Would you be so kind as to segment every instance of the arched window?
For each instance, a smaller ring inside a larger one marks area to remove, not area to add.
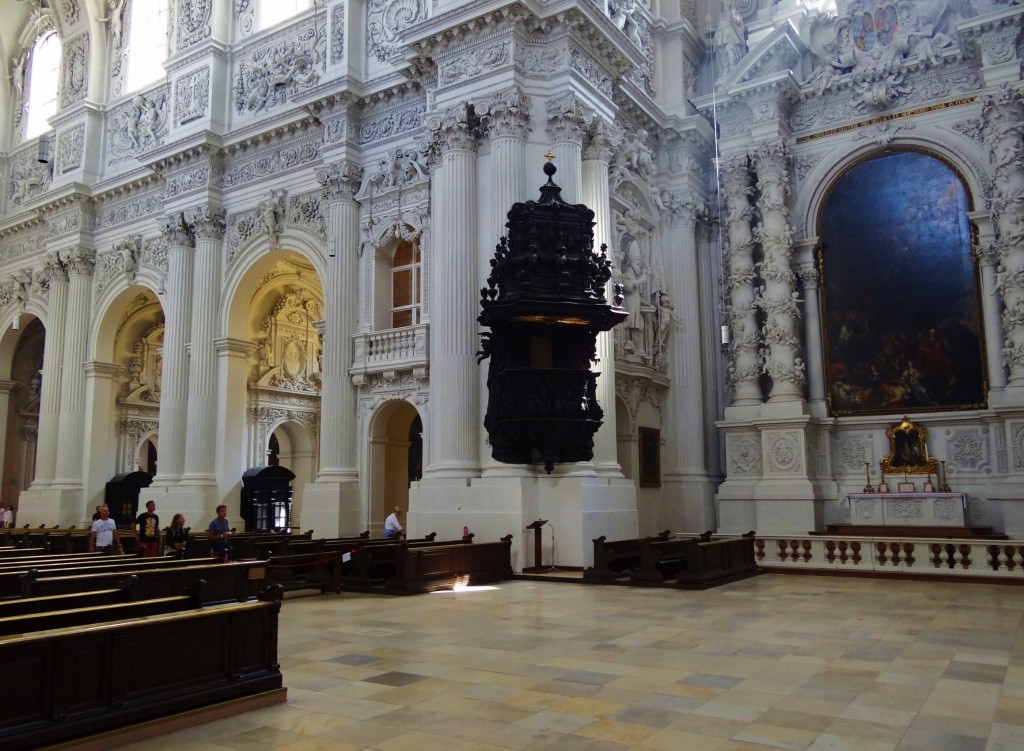
[[[30,56],[30,62],[25,109],[27,116],[24,134],[27,139],[33,138],[49,130],[48,120],[57,113],[58,95],[62,46],[57,33],[52,31],[39,37],[34,44]]]
[[[271,27],[296,15],[312,7],[312,0],[260,0],[258,10],[257,29],[261,30]]]
[[[421,284],[422,265],[419,241],[401,241],[395,251],[392,261],[392,274],[391,327],[396,328],[415,325],[420,322]]]
[[[130,21],[128,28],[127,50],[128,54],[126,91],[134,91],[160,80],[167,76],[163,65],[168,55],[168,0],[131,0]],[[111,23],[116,25],[123,22],[119,19],[112,19]]]

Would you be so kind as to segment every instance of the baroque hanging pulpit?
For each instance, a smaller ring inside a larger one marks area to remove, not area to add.
[[[594,211],[581,204],[571,205],[560,199],[561,188],[552,181],[556,168],[550,161],[543,166],[548,179],[538,200],[514,204],[506,216],[508,233],[496,247],[487,286],[481,290],[481,313],[477,320],[491,330],[482,334],[481,360],[489,358],[487,412],[484,420],[495,461],[525,464],[541,461],[549,474],[555,463],[588,461],[593,458],[593,437],[603,421],[603,411],[596,398],[596,344],[598,333],[608,331],[627,317],[619,287],[610,305],[604,291],[612,273],[605,246],[594,253]]]

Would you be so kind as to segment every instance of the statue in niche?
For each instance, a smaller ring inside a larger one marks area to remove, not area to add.
[[[722,0],[722,9],[714,35],[714,42],[719,51],[718,62],[721,76],[731,71],[747,53],[747,47],[745,39],[745,26],[741,16],[734,6],[734,0]]]
[[[643,260],[641,247],[635,238],[630,237],[626,246],[620,281],[625,292],[624,306],[628,314],[625,323],[626,338],[624,349],[626,354],[640,357],[646,352],[644,311],[645,305],[649,300],[649,286],[650,276]]]
[[[263,220],[264,228],[270,239],[272,246],[276,245],[282,232],[285,215],[285,192],[281,190],[276,190],[271,192],[270,196],[259,204],[257,208]]]

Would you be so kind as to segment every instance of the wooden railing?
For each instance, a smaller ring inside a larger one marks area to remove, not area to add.
[[[862,537],[819,535],[793,536],[758,535],[755,541],[755,560],[758,566],[769,571],[859,573],[977,578],[1024,581],[1024,540],[941,539],[885,537]]]

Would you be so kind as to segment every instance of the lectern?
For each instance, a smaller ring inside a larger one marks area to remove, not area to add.
[[[534,567],[523,570],[526,572],[539,572],[544,570],[542,564],[542,534],[541,529],[548,521],[543,519],[539,519],[526,526],[526,529],[534,531]]]

